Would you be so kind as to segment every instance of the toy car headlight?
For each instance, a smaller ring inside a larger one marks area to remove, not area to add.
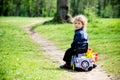
[[[80,60],[76,59],[76,63],[80,62],[78,61]]]
[[[82,61],[81,64],[82,68],[86,69],[87,68],[89,67],[89,62],[86,60]]]

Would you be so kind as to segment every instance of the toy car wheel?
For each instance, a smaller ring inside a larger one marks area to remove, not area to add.
[[[93,64],[93,68],[96,68],[98,66],[95,64]]]
[[[89,62],[85,60],[83,61],[82,61],[81,65],[83,69],[87,69],[89,66]]]
[[[90,71],[94,68],[90,67],[89,66],[88,71]]]

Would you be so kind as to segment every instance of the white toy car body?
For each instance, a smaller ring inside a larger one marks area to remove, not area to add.
[[[94,61],[93,63],[91,58],[82,57],[85,55],[83,54],[78,54],[78,56],[74,55],[73,57],[72,55],[71,64],[73,70],[80,69],[87,71],[91,71],[93,68]]]

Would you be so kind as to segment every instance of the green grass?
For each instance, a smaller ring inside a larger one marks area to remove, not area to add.
[[[119,68],[120,60],[120,19],[100,19],[99,18],[98,23],[89,23],[87,29],[87,30],[89,37],[89,47],[95,50],[95,52],[98,52],[99,54],[99,60],[98,64],[103,65],[103,66],[108,73],[111,73],[116,77],[120,78],[119,73],[120,75],[120,66]],[[55,43],[60,49],[65,50],[70,47],[70,45],[72,41],[74,33],[74,28],[72,24],[47,24],[45,25],[40,25],[34,26],[32,27],[36,27],[36,29],[43,37],[48,39]]]
[[[28,33],[27,33],[20,27],[26,24],[30,24],[32,22],[36,20],[47,20],[44,18],[33,18],[13,17],[0,17],[0,80],[71,80],[69,76],[69,75],[66,74],[65,71],[58,68],[59,67],[59,63],[55,62],[52,62],[48,56],[44,56],[43,53],[42,49],[40,49],[39,45],[32,41],[29,37]]]

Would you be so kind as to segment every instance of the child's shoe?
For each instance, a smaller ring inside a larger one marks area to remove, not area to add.
[[[63,64],[65,65],[61,65],[60,68],[63,69],[71,69],[71,66],[68,64]]]

